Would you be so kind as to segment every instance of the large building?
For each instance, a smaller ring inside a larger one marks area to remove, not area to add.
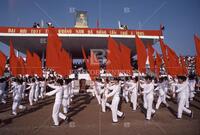
[[[122,43],[132,49],[132,54],[136,53],[135,43],[134,39],[136,34],[142,39],[145,44],[149,44],[153,45],[157,42],[159,38],[164,38],[162,32],[162,30],[130,30],[112,29],[98,28],[54,28],[57,30],[58,34],[62,41],[62,47],[69,51],[73,58],[82,58],[81,47],[85,47],[84,48],[88,54],[91,48],[92,49],[106,49],[107,47],[107,40],[109,36],[113,38],[120,43]],[[15,49],[25,54],[27,49],[28,50],[38,53],[41,56],[45,56],[45,51],[47,43],[48,29],[49,28],[38,28],[16,27],[0,27],[0,41],[9,46],[9,42],[11,38],[12,41]]]

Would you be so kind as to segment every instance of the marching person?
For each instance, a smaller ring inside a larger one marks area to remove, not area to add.
[[[155,91],[158,91],[158,97],[156,105],[156,109],[159,109],[160,104],[163,103],[166,105],[167,108],[169,106],[166,100],[167,92],[166,94],[166,89],[168,89],[167,85],[166,84],[163,80],[165,79],[161,77],[160,79],[159,77],[159,82],[157,88],[156,87]]]
[[[118,123],[118,116],[122,118],[126,117],[125,116],[124,113],[118,110],[119,102],[120,102],[120,98],[121,84],[119,82],[118,78],[115,78],[114,83],[113,85],[108,87],[108,90],[112,90],[111,91],[107,96],[106,94],[106,98],[114,97],[112,99],[111,107],[112,115],[112,119],[113,123]]]
[[[21,109],[25,109],[25,106],[24,106],[20,104],[21,102],[23,90],[22,81],[21,79],[17,78],[16,80],[16,84],[14,86],[12,91],[10,92],[13,92],[13,98],[12,111],[12,115],[17,115],[17,108]]]
[[[36,84],[35,83],[35,78],[30,78],[30,81],[32,82],[26,84],[30,86],[26,88],[26,90],[30,89],[29,92],[29,103],[32,107],[33,106],[34,96]]]
[[[49,87],[54,89],[55,90],[46,93],[46,96],[50,96],[55,95],[55,100],[52,113],[52,119],[53,117],[54,125],[52,126],[56,127],[54,126],[59,126],[59,117],[65,121],[67,121],[67,117],[64,114],[60,112],[60,108],[62,103],[64,91],[63,90],[63,81],[62,79],[58,79],[56,82],[56,84],[48,84]]]
[[[178,79],[178,84],[176,85],[177,87],[176,92],[178,95],[178,110],[177,119],[181,119],[182,117],[182,113],[185,112],[186,112],[192,119],[193,115],[192,111],[187,108],[186,109],[186,104],[188,96],[187,96],[189,89],[189,85],[187,81],[186,82],[186,77],[184,76],[179,76]]]
[[[148,76],[146,76],[145,79],[146,80],[144,84],[140,84],[140,87],[143,88],[142,94],[143,94],[144,103],[143,105],[146,110],[147,108],[146,119],[146,120],[150,120],[153,113],[154,115],[155,113],[155,111],[152,106],[153,106],[154,94],[154,83],[152,81],[152,77]]]
[[[5,104],[6,102],[4,94],[5,94],[6,82],[7,81],[3,78],[1,78],[0,81],[0,103],[1,103]]]
[[[36,103],[38,101],[40,92],[40,82],[41,81],[37,80],[41,78],[36,78],[35,87],[34,100]]]
[[[132,104],[132,110],[135,111],[137,107],[137,103],[138,89],[138,77],[133,77],[135,78],[131,79],[127,82],[128,86],[128,91],[130,92],[131,96],[130,100]]]

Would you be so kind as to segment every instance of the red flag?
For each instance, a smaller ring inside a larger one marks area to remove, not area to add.
[[[20,73],[21,75],[25,75],[26,73],[25,63],[22,57],[19,57],[18,60],[20,67]]]
[[[150,65],[150,70],[153,72],[155,72],[155,66],[154,53],[154,47],[153,49],[152,45],[147,45],[148,52],[148,56]]]
[[[166,71],[169,72],[171,72],[168,70],[170,70],[168,66],[168,58],[166,48],[166,46],[162,39],[159,39],[160,43],[161,51],[162,49],[162,54],[165,66]]]
[[[121,43],[120,46],[121,53],[120,54],[121,62],[121,66],[123,70],[124,73],[126,73],[130,75],[132,75],[132,71],[131,60],[131,49]]]
[[[19,69],[18,71],[19,66],[18,59],[15,54],[14,48],[11,39],[10,42],[10,55],[9,62],[11,74],[14,76],[17,76],[19,72],[18,73]]]
[[[200,37],[199,39],[197,35],[194,35],[195,44],[196,48],[196,52],[197,56],[200,56]]]
[[[166,45],[167,50],[168,54],[168,64],[170,65],[170,69],[169,72],[170,70],[169,74],[173,76],[177,75],[181,75],[181,71],[180,70],[181,66],[179,62],[179,58],[173,49],[172,49],[168,46]]]
[[[137,54],[138,68],[138,69],[141,73],[145,73],[146,71],[146,64],[147,56],[146,49],[141,39],[136,35],[135,40]]]
[[[162,60],[159,54],[158,53],[157,51],[156,54],[156,71],[157,77],[158,77],[160,73],[160,69],[162,64]]]
[[[32,65],[34,65],[33,68],[34,74],[36,74],[40,77],[42,77],[43,73],[42,72],[42,63],[40,57],[35,53],[33,53],[33,58]]]
[[[195,65],[196,73],[199,77],[200,75],[200,56],[196,56],[195,61],[196,64]]]
[[[186,62],[184,61],[184,57],[180,56],[181,66],[179,67],[181,67],[180,71],[181,69],[181,74],[183,75],[187,75],[188,74]]]
[[[61,67],[60,66],[59,58],[61,53],[62,43],[60,39],[57,34],[56,30],[53,28],[49,28],[48,31],[49,29],[48,34],[48,39],[46,53],[46,65],[47,67],[52,69],[57,72],[59,72],[60,68],[63,68]]]
[[[32,62],[34,62],[33,55],[32,57],[31,51],[30,53],[27,49],[26,54],[26,67],[27,73],[29,76],[33,76],[34,74],[34,69],[32,68],[36,65]]]
[[[5,68],[6,62],[7,58],[6,60],[6,57],[3,52],[0,51],[0,77],[4,75]]]
[[[114,76],[118,76],[121,69],[121,66],[120,53],[119,47],[116,41],[110,37],[108,39],[108,45],[107,60],[106,67],[106,71],[110,73]]]

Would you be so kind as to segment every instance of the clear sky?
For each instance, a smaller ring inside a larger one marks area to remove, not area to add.
[[[130,29],[159,29],[160,24],[164,24],[165,28],[164,34],[165,38],[165,42],[171,47],[179,54],[186,55],[195,55],[195,50],[193,36],[196,32],[200,37],[200,0],[0,0],[0,26],[22,26],[31,27],[33,24],[33,22],[40,22],[42,19],[45,22],[51,22],[57,27],[73,27],[75,19],[74,10],[83,10],[88,11],[89,21],[89,27],[96,27],[96,20],[99,19],[100,23],[100,27],[107,28],[118,28],[118,21],[120,20],[122,24],[127,24]],[[4,52],[8,52],[8,48],[0,42],[0,50],[3,50]]]

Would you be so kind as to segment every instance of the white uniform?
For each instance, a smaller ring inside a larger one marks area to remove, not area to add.
[[[106,84],[104,88],[104,90],[102,94],[101,102],[102,112],[106,112],[106,106],[110,107],[110,105],[111,104],[107,103],[107,97],[105,96],[107,96],[109,91],[108,90],[108,84]]]
[[[131,80],[132,81],[128,81],[127,83],[128,87],[128,91],[131,93],[131,97],[130,100],[132,104],[132,108],[134,112],[135,111],[137,107],[137,103],[138,89],[138,83],[136,83]]]
[[[36,84],[35,83],[31,83],[27,85],[29,85],[29,87],[25,89],[30,89],[29,94],[29,103],[32,107],[34,98],[35,88]]]
[[[120,96],[119,98],[120,92],[120,88],[121,90],[120,84],[114,84],[113,86],[109,86],[108,89],[113,91],[109,93],[106,97],[108,98],[113,96],[112,102],[111,104],[112,118],[113,122],[118,122],[118,120],[117,116],[122,117],[123,115],[123,113],[122,112],[118,110],[118,106],[120,101]]]
[[[125,85],[127,84],[122,85],[124,86],[123,89],[123,96],[127,104],[129,101],[129,91],[127,86]]]
[[[144,83],[146,84],[141,84],[142,89],[143,87],[143,92],[141,92],[145,95],[143,95],[144,103],[143,105],[145,109],[147,109],[146,119],[149,120],[151,119],[151,114],[155,113],[155,111],[152,107],[153,105],[154,95],[153,97],[154,91],[154,84],[152,83],[148,83],[150,84]]]
[[[156,87],[155,91],[158,90],[159,94],[156,105],[156,109],[159,109],[160,104],[163,103],[168,107],[168,103],[166,101],[166,95],[167,95],[166,91],[167,87],[166,83],[162,82],[163,83],[159,83],[157,89]]]
[[[101,95],[100,95],[102,92],[103,91],[101,87],[103,86],[103,84],[99,82],[96,81],[95,84],[95,95],[97,100],[100,105],[101,103]]]
[[[0,84],[0,102],[5,103],[6,103],[5,99],[4,98],[5,89],[6,85],[6,81],[2,82]]]
[[[22,85],[22,97],[24,100],[25,96],[26,84],[26,82],[23,82]]]
[[[189,96],[190,100],[192,101],[195,95],[195,90],[196,80],[192,79],[194,80],[189,80],[189,85],[190,89]]]
[[[188,96],[187,96],[189,89],[189,85],[187,81],[186,81],[181,84],[177,84],[177,88],[178,88],[176,91],[177,94],[178,92],[178,116],[176,117],[181,118],[182,118],[182,115],[183,111],[189,114],[193,113],[190,111],[192,110],[190,110],[185,107],[187,100]]]
[[[21,105],[20,105],[22,97],[23,90],[23,86],[19,84],[15,84],[15,85],[13,89],[13,99],[12,110],[12,114],[17,115],[17,111],[16,113],[18,106],[19,108],[20,109],[24,109],[25,107]]]
[[[40,83],[41,82],[37,81],[36,81],[35,85],[36,83],[34,96],[35,99],[33,99],[37,102],[39,97],[40,91]]]
[[[70,99],[69,101],[70,97],[69,90],[69,85],[63,85],[64,92],[63,97],[62,106],[63,104],[63,112],[66,113],[68,112],[69,105],[70,103]]]
[[[40,81],[40,96],[43,100],[44,96],[45,92],[46,94],[46,82],[44,81]]]
[[[59,119],[58,119],[59,117],[64,120],[67,118],[64,114],[60,112],[60,108],[62,103],[63,96],[64,90],[63,92],[63,87],[61,86],[57,86],[50,84],[47,85],[55,90],[46,93],[47,96],[57,95],[55,97],[54,107],[53,105],[52,117],[54,122],[54,125],[59,125]]]

